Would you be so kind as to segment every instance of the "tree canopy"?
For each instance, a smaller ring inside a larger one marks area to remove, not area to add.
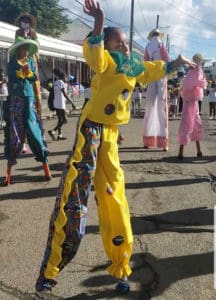
[[[10,0],[4,1],[6,0],[0,0],[0,20],[14,25],[16,19],[20,13],[27,12],[31,14],[36,18],[37,24],[36,31],[40,33],[48,35],[54,37],[59,37],[61,33],[67,31],[70,20],[66,12],[67,10],[60,6],[58,0]]]

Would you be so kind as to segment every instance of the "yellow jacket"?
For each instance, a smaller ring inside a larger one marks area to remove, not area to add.
[[[91,83],[91,98],[87,103],[83,110],[83,116],[91,121],[92,121],[107,125],[118,125],[128,123],[130,116],[130,107],[131,97],[136,81],[144,84],[155,81],[166,76],[166,63],[162,61],[153,61],[155,62],[144,61],[144,71],[135,77],[130,77],[116,71],[117,65],[108,51],[104,49],[103,42],[96,44],[91,44],[85,39],[83,46],[83,52],[87,63],[95,73]]]

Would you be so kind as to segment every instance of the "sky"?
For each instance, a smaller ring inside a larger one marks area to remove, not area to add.
[[[147,38],[149,32],[156,27],[157,19],[160,30],[165,34],[163,42],[166,44],[168,37],[170,41],[169,51],[171,58],[176,58],[180,53],[191,59],[194,54],[199,53],[206,58],[211,60],[209,64],[216,60],[216,0],[134,0],[134,18],[133,37],[136,42],[145,47],[148,41]],[[105,25],[110,26],[115,26],[120,27],[130,37],[131,13],[131,6],[132,0],[98,0],[105,12]],[[80,18],[89,25],[93,27],[93,18],[84,14],[82,4],[84,0],[60,0],[59,4],[68,10],[68,14],[71,19]]]

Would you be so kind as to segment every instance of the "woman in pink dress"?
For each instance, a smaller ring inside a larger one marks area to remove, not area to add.
[[[202,121],[199,114],[198,100],[203,97],[203,90],[207,84],[202,67],[205,61],[200,54],[196,54],[193,56],[193,60],[196,64],[196,68],[190,68],[183,82],[182,88],[183,106],[178,134],[178,142],[180,146],[179,149],[178,159],[183,159],[183,153],[185,144],[186,145],[191,141],[195,141],[197,150],[197,157],[202,157],[202,154],[200,146],[200,142],[203,138],[203,133],[204,133]]]

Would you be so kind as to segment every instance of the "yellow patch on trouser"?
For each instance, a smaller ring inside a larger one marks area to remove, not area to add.
[[[94,178],[94,183],[96,195],[98,203],[98,208],[100,231],[105,251],[112,263],[108,270],[112,275],[118,278],[130,275],[131,270],[128,264],[131,256],[133,239],[130,221],[130,217],[128,205],[125,195],[125,188],[124,175],[119,162],[117,141],[118,131],[117,127],[104,126],[103,137],[103,141],[98,154],[97,162],[97,166]],[[109,193],[107,190],[108,185],[113,192]]]

